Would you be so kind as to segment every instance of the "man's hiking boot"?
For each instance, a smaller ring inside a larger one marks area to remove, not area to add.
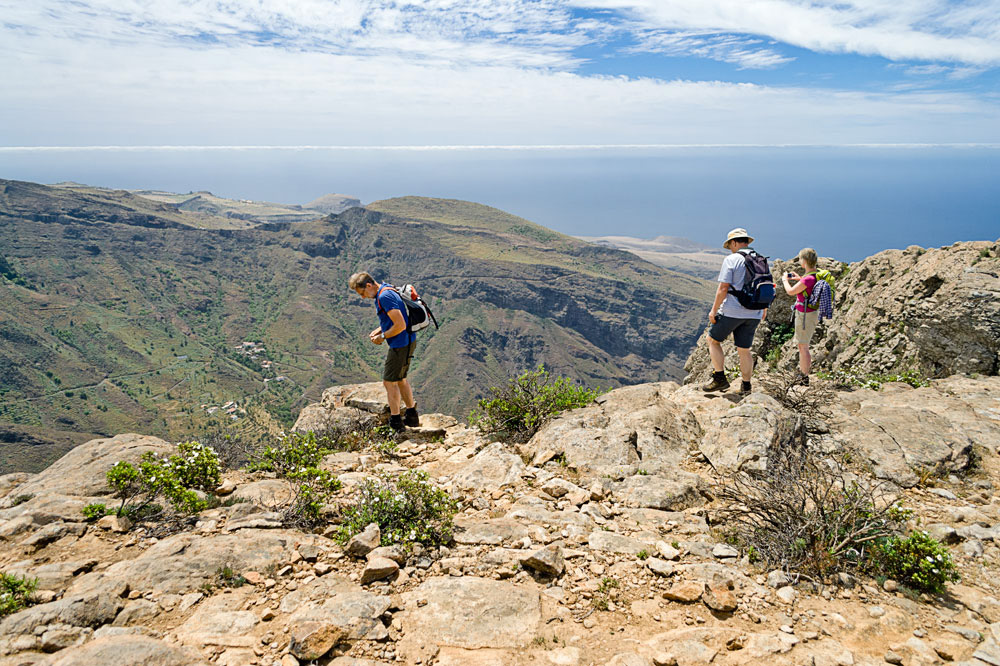
[[[794,385],[809,386],[809,375],[801,372],[800,370],[795,371]]]
[[[398,414],[390,415],[389,423],[388,424],[394,431],[398,433],[402,432],[405,428],[403,418]]]
[[[748,394],[752,392],[752,387],[751,382],[745,381],[741,381],[740,395],[744,395]]]
[[[411,408],[406,408],[403,417],[403,425],[410,427],[419,427],[419,416],[416,407],[409,407]]]
[[[726,377],[724,372],[714,372],[713,375],[712,381],[703,387],[704,392],[724,391],[730,387],[730,383]]]

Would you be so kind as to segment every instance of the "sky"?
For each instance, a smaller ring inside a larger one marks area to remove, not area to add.
[[[152,188],[177,184],[233,196],[301,202],[332,190],[380,198],[408,193],[469,198],[501,206],[559,230],[591,234],[614,211],[608,200],[630,201],[630,228],[709,238],[744,212],[751,220],[853,218],[862,230],[889,216],[890,238],[904,229],[919,242],[936,242],[942,225],[974,238],[1000,236],[1000,181],[1000,0],[259,0],[0,0],[0,177]],[[815,195],[793,208],[783,202],[804,197],[802,187],[778,198],[759,195],[782,189],[804,172],[823,179],[803,188]],[[962,210],[971,228],[956,227],[938,211]],[[489,180],[478,182],[468,164],[488,165]],[[876,245],[872,242],[847,248],[855,254]],[[329,173],[322,184],[308,168]]]
[[[6,146],[159,145],[467,145],[1000,143],[1000,0],[349,0],[0,0],[0,124]]]

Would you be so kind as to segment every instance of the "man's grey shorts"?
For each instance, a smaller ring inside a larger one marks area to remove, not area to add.
[[[748,349],[751,347],[756,329],[760,322],[760,319],[751,319],[735,318],[717,314],[716,323],[712,325],[709,331],[709,336],[716,341],[721,343],[732,333],[735,345],[738,348]]]
[[[414,339],[407,347],[389,348],[384,367],[383,378],[384,381],[394,382],[401,381],[407,377],[408,369],[414,353],[416,342]]]

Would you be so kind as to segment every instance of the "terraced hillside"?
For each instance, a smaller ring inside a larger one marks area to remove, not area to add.
[[[363,267],[395,283],[414,282],[431,298],[441,329],[422,333],[412,374],[422,409],[464,415],[486,388],[505,375],[544,362],[553,371],[604,387],[683,377],[682,363],[699,333],[704,303],[711,293],[703,281],[661,269],[630,254],[567,237],[497,210],[471,203],[407,197],[307,222],[257,224],[249,228],[197,228],[175,208],[122,192],[85,193],[15,181],[0,181],[0,472],[41,468],[75,443],[95,435],[135,431],[176,439],[202,434],[210,422],[225,416],[225,404],[236,401],[234,416],[262,408],[286,425],[328,385],[377,379],[384,351],[362,341],[375,320],[370,302],[362,302],[345,287],[348,274]]]

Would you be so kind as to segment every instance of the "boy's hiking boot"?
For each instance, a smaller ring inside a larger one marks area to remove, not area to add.
[[[402,417],[398,414],[390,415],[389,423],[388,424],[394,431],[398,433],[402,432],[405,428],[404,423]]]
[[[409,407],[411,408],[406,408],[403,417],[403,425],[410,427],[419,427],[419,416],[416,407]]]
[[[752,387],[751,382],[745,381],[741,381],[740,394],[744,395],[748,394],[752,392]]]
[[[713,375],[712,381],[703,387],[704,392],[724,391],[730,387],[730,383],[726,377],[724,372],[714,372]]]

